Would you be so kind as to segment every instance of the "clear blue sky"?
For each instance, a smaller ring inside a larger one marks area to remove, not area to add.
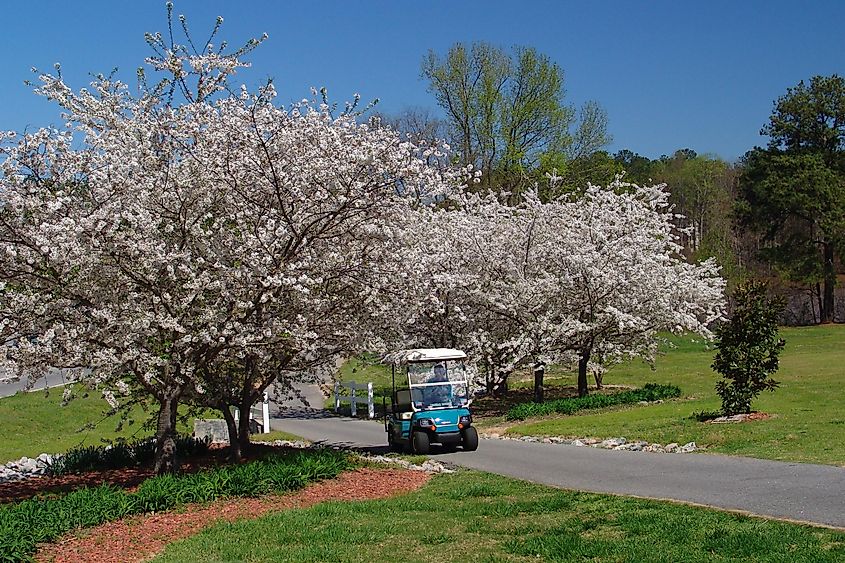
[[[255,67],[240,76],[251,87],[272,75],[283,100],[307,98],[311,86],[326,86],[334,100],[343,101],[359,91],[364,101],[379,97],[379,111],[392,114],[406,106],[436,106],[419,77],[419,62],[429,48],[443,54],[453,42],[483,40],[504,46],[531,45],[561,64],[566,74],[567,99],[576,105],[595,98],[609,113],[609,129],[614,138],[610,151],[626,148],[652,158],[686,147],[732,160],[753,146],[766,143],[759,133],[771,110],[773,100],[799,81],[817,74],[845,74],[845,1],[641,1],[611,2],[517,1],[325,1],[318,2],[175,0],[175,13],[185,13],[198,38],[210,30],[216,15],[225,17],[222,35],[234,46],[266,31],[271,38],[250,57]],[[0,42],[0,130],[18,130],[60,122],[56,109],[32,94],[22,82],[31,77],[30,66],[50,71],[54,62],[61,62],[66,79],[76,88],[87,85],[89,73],[106,72],[118,66],[121,78],[134,84],[134,70],[149,52],[142,33],[166,30],[164,0],[26,1],[2,3],[3,30]]]

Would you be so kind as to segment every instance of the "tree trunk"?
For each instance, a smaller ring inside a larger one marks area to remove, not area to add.
[[[594,378],[597,390],[601,390],[603,387],[602,382],[603,384],[603,372],[600,370],[596,370],[594,373]]]
[[[157,423],[156,434],[155,473],[159,475],[176,473],[179,467],[176,455],[176,427],[178,400],[176,395],[169,395],[160,401],[160,408]]]
[[[833,322],[834,312],[834,290],[836,283],[836,272],[834,268],[834,252],[833,245],[829,242],[823,244],[824,265],[823,263],[824,276],[822,308],[820,316],[822,324]]]
[[[230,455],[233,461],[240,461],[242,457],[241,445],[239,439],[238,426],[234,418],[234,416],[228,405],[223,405],[218,407],[221,411],[226,422],[229,437],[230,451]]]
[[[590,358],[591,351],[588,347],[581,351],[578,364],[578,378],[577,382],[578,388],[578,393],[579,397],[585,397],[588,393],[587,369]]]
[[[545,365],[542,363],[536,363],[533,368],[534,378],[534,403],[542,403],[544,400],[544,381]]]
[[[252,404],[248,399],[244,399],[242,403],[239,406],[238,439],[242,453],[248,448],[250,443],[250,430],[251,408]]]
[[[497,377],[497,381],[494,386],[494,391],[493,396],[497,398],[502,397],[507,394],[508,390],[508,378],[511,373],[505,373]]]

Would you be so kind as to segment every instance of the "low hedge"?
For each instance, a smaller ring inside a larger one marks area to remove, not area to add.
[[[157,440],[153,437],[133,441],[120,441],[108,446],[81,446],[70,450],[54,460],[51,469],[52,475],[57,475],[109,469],[118,469],[143,465],[154,460]],[[209,450],[210,439],[200,439],[189,436],[176,436],[176,455],[181,458],[193,457],[204,454]]]
[[[679,387],[672,385],[661,385],[649,383],[642,388],[610,394],[593,394],[582,397],[565,398],[541,403],[525,403],[514,406],[507,412],[506,419],[511,420],[523,420],[530,417],[554,414],[573,414],[579,410],[602,408],[623,404],[629,404],[644,401],[653,401],[679,397],[681,392]]]
[[[310,482],[334,477],[351,466],[352,462],[346,454],[329,450],[275,454],[267,458],[239,465],[225,466],[193,474],[154,477],[143,482],[136,492],[130,493],[110,485],[81,489],[58,498],[31,499],[0,507],[0,562],[29,561],[38,544],[51,541],[75,529],[94,526],[135,514],[165,511],[182,504],[194,502],[208,502],[222,497],[257,496],[267,493],[296,490]]]

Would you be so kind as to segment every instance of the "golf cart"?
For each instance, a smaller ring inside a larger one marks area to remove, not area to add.
[[[390,408],[385,411],[385,428],[391,450],[396,451],[408,449],[417,454],[429,454],[431,444],[438,443],[447,451],[453,451],[460,445],[464,451],[475,451],[478,446],[478,433],[472,425],[472,417],[469,408],[469,391],[465,365],[466,355],[462,350],[440,348],[403,350],[387,356],[392,365],[392,391]]]

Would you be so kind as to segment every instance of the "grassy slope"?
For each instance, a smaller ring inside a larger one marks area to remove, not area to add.
[[[120,432],[114,431],[119,421],[116,417],[104,418],[104,414],[108,409],[106,402],[93,391],[89,397],[75,399],[65,406],[61,406],[62,388],[53,388],[47,393],[40,391],[21,393],[0,399],[0,463],[26,456],[33,456],[43,453],[60,453],[79,445],[99,445],[104,440],[110,440],[120,437],[131,439],[149,436],[153,431],[140,428],[149,416],[139,408],[133,411],[134,424],[125,424]],[[189,432],[193,429],[180,423],[178,427],[181,432]],[[96,424],[93,429],[84,428],[90,423]]]
[[[282,512],[256,519],[216,525],[193,537],[171,544],[155,562],[221,561],[497,561],[562,560],[679,562],[746,561],[833,562],[845,559],[845,534],[836,532],[662,502],[565,491],[471,471],[439,476],[417,493],[380,501],[321,504],[308,509]]]
[[[23,456],[32,456],[42,453],[59,453],[78,445],[100,444],[102,439],[142,437],[150,434],[139,428],[145,418],[139,410],[135,425],[125,426],[122,432],[114,432],[118,419],[112,418],[103,421],[104,413],[109,407],[102,398],[94,395],[73,400],[66,406],[61,406],[62,388],[52,388],[47,395],[44,391],[21,393],[0,400],[0,419],[3,438],[0,442],[0,463]],[[100,422],[92,429],[82,429],[86,424]]]
[[[572,416],[557,416],[531,421],[511,427],[510,432],[527,435],[593,436],[598,437],[621,436],[661,443],[694,441],[707,446],[710,451],[762,458],[845,465],[845,450],[841,446],[845,438],[845,394],[841,391],[845,380],[845,326],[831,326],[781,329],[787,343],[776,378],[783,385],[775,392],[762,394],[753,404],[755,410],[773,414],[775,418],[743,424],[717,425],[698,423],[687,418],[693,411],[716,410],[721,406],[713,388],[717,377],[710,368],[714,352],[704,342],[688,337],[673,339],[677,347],[658,359],[655,372],[642,362],[633,362],[615,368],[605,376],[605,383],[634,385],[638,386],[648,382],[673,383],[681,387],[683,395],[693,399],[671,401],[660,405],[623,407],[609,411]],[[567,376],[560,382],[574,384],[573,376]]]

